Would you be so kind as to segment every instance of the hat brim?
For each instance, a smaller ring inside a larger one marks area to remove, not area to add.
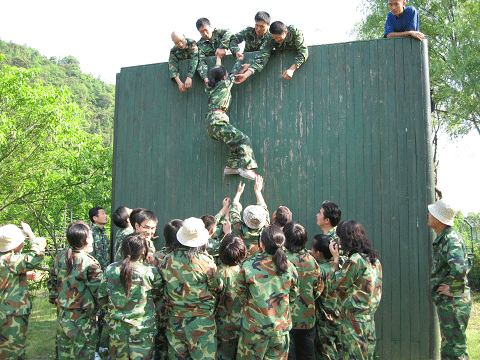
[[[208,242],[209,238],[209,234],[207,230],[203,231],[202,230],[198,237],[193,238],[189,238],[186,233],[183,227],[177,232],[177,239],[180,243],[181,244],[188,247],[197,247],[205,245]]]
[[[431,215],[433,216],[442,223],[449,226],[453,226],[454,224],[454,219],[449,219],[440,214],[437,207],[437,203],[433,204],[428,205],[428,209]]]

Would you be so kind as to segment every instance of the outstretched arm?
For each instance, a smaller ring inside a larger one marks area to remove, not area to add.
[[[233,204],[237,203],[238,205],[240,202],[240,198],[243,193],[245,187],[245,183],[241,183],[243,182],[241,180],[237,189],[237,192],[232,202]]]
[[[257,175],[255,179],[254,188],[254,192],[256,196],[257,202],[258,203],[265,204],[265,203],[262,192],[263,186],[263,177],[259,175]]]

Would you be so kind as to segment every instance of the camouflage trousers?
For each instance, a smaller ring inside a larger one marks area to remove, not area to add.
[[[29,315],[5,315],[4,313],[0,313],[0,359],[13,359],[18,360],[25,359],[25,347],[28,324],[28,319]]]
[[[375,324],[373,318],[374,317],[366,316],[362,318],[349,319],[345,317],[341,324],[341,337],[340,341],[342,345],[342,349],[339,353],[339,359],[344,360],[348,360],[373,359],[376,342],[375,329]]]
[[[153,358],[155,331],[138,331],[134,328],[131,329],[124,326],[115,327],[109,327],[109,343],[110,341],[109,356],[111,360],[127,360],[131,359],[140,360],[149,360]]]
[[[341,345],[340,341],[341,333],[341,326],[339,322],[333,323],[326,320],[322,321],[316,321],[316,336],[315,340],[316,358],[318,360],[337,360],[339,357],[338,353],[341,351]]]
[[[225,323],[222,319],[217,318],[216,324],[217,328],[216,334],[218,347],[217,348],[217,360],[235,360],[237,356],[237,350],[240,333],[240,327],[237,325],[229,323]]]
[[[206,125],[207,134],[213,139],[224,143],[230,147],[230,154],[226,164],[232,168],[254,169],[258,167],[254,156],[249,137],[229,123],[229,117],[224,113],[217,111],[209,111],[206,116],[207,127]]]
[[[76,320],[66,319],[63,311],[59,311],[57,322],[56,344],[57,350],[57,356],[59,360],[68,359],[93,359],[94,354],[98,341],[99,335],[98,328],[95,317],[88,318],[84,318]]]
[[[469,356],[466,341],[466,328],[467,328],[470,315],[472,303],[470,297],[463,299],[459,299],[443,296],[441,300],[436,304],[442,340],[441,345],[441,359],[469,359]]]
[[[169,321],[167,326],[166,333],[169,344],[168,353],[168,358],[178,360],[182,359],[205,360],[216,360],[217,341],[215,336],[216,332],[216,326],[213,314],[212,315],[208,317],[192,317],[188,318],[176,317],[169,317]]]
[[[289,334],[287,333],[283,335],[275,336],[260,334],[246,331],[245,329],[242,329],[238,347],[237,360],[251,359],[256,360],[288,360],[289,342]]]
[[[168,340],[166,334],[166,327],[162,326],[159,326],[155,337],[155,358],[158,360],[167,360],[168,358]]]

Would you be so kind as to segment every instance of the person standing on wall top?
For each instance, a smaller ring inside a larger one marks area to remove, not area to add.
[[[242,56],[242,53],[240,51],[239,44],[245,41],[245,45],[244,52],[259,51],[269,38],[270,36],[269,28],[271,19],[270,15],[266,12],[260,10],[255,16],[255,27],[247,27],[239,32],[232,36],[230,43],[231,50],[234,55],[238,58]]]
[[[403,0],[388,0],[390,11],[387,16],[384,31],[384,37],[389,38],[401,36],[411,36],[422,41],[425,35],[419,31],[419,17],[418,12],[415,7],[406,7],[406,2]]]
[[[441,348],[441,359],[469,359],[465,333],[469,320],[472,304],[470,290],[467,281],[467,276],[470,269],[465,243],[459,234],[453,229],[455,213],[451,206],[442,200],[428,206],[428,226],[433,229],[437,236],[433,242],[433,266],[430,278],[431,294],[432,300],[436,306],[442,339]]]
[[[260,72],[264,68],[268,61],[273,50],[274,49],[278,50],[295,49],[298,51],[293,65],[282,73],[282,78],[289,80],[293,77],[294,72],[308,59],[308,49],[306,45],[302,31],[291,25],[287,26],[279,21],[275,21],[269,28],[271,35],[261,49],[259,54],[255,58],[253,62],[250,66],[244,73],[236,75],[236,85],[243,82],[256,71]]]
[[[100,264],[103,272],[110,263],[109,248],[110,241],[106,231],[105,224],[107,223],[108,219],[107,215],[103,207],[98,206],[89,210],[89,217],[91,221],[91,230],[94,242],[93,243],[93,251],[91,254]]]
[[[177,32],[172,32],[171,38],[175,45],[170,51],[169,62],[169,70],[170,78],[175,80],[181,92],[185,92],[192,87],[192,79],[198,64],[198,48],[195,40],[189,39]],[[189,60],[188,65],[188,72],[185,83],[181,82],[178,64],[182,60]]]
[[[227,50],[229,50],[232,33],[227,29],[218,29],[212,27],[210,21],[206,18],[201,18],[197,20],[196,25],[197,29],[201,35],[201,38],[198,42],[199,60],[197,69],[200,76],[204,81],[206,86],[208,86],[209,79],[208,78],[208,67],[206,61],[206,56],[216,56],[221,59],[226,55]]]

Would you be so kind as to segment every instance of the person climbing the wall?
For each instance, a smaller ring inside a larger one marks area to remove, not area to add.
[[[206,91],[209,97],[208,110],[206,117],[206,126],[207,134],[213,139],[227,144],[230,148],[230,155],[227,161],[227,165],[224,170],[224,175],[230,175],[237,174],[248,179],[255,180],[256,176],[254,169],[258,167],[255,160],[251,144],[249,137],[232,125],[230,123],[229,118],[226,114],[231,101],[231,90],[234,84],[235,75],[242,65],[242,59],[237,59],[230,76],[225,67],[221,65],[221,60],[217,56],[217,64],[212,70],[212,75],[209,81]]]

